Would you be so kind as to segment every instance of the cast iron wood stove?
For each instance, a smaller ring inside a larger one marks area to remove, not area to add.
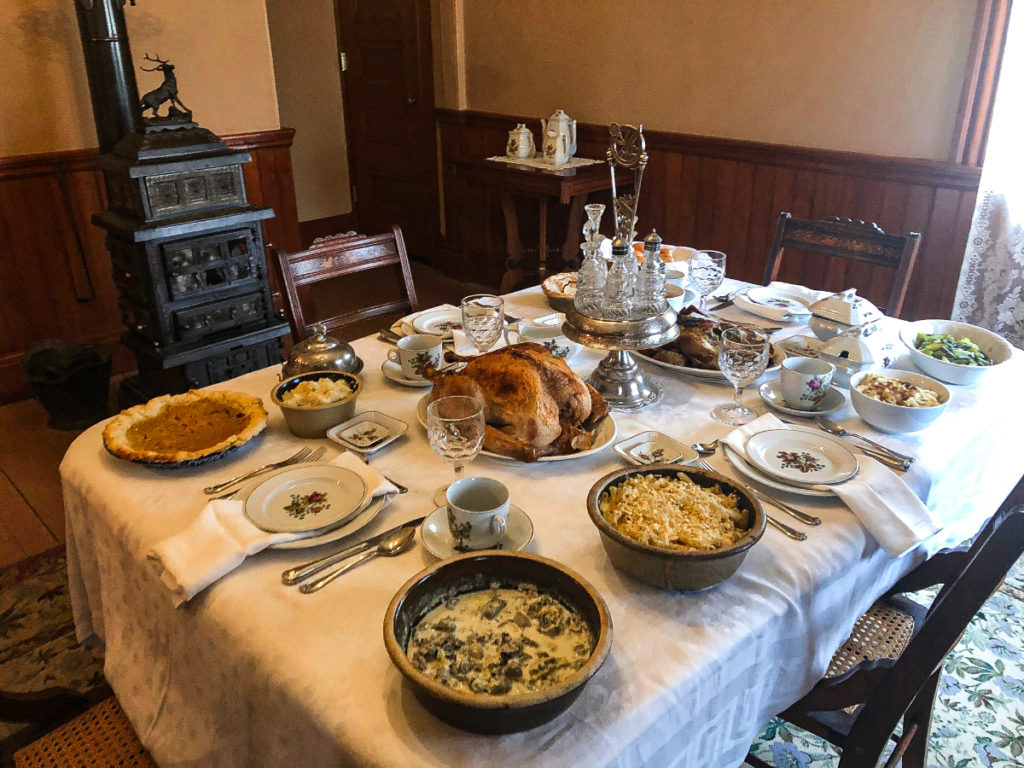
[[[124,24],[123,0],[77,0],[77,8],[102,155],[97,163],[104,177],[108,208],[92,220],[106,231],[122,318],[128,329],[122,340],[135,353],[139,375],[124,382],[118,395],[122,406],[165,393],[175,393],[221,381],[281,361],[281,337],[289,332],[288,324],[275,315],[268,283],[261,221],[274,216],[273,210],[248,203],[241,166],[250,160],[249,153],[232,150],[175,106],[177,92],[171,64],[156,57],[165,85],[144,97],[151,100],[140,106]],[[151,96],[173,99],[168,116],[142,119],[142,105],[156,112]]]

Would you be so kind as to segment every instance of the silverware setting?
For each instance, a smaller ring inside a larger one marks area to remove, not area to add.
[[[420,517],[405,522],[386,531],[340,550],[286,570],[282,574],[282,583],[290,587],[303,581],[333,565],[376,546],[405,529],[413,531],[421,524],[425,517]]]
[[[808,536],[804,533],[796,530],[782,523],[765,512],[767,522],[788,537],[797,541],[804,541]],[[698,459],[690,462],[692,466],[708,471],[717,472],[711,465],[702,459]],[[752,488],[736,481],[736,485],[753,494],[758,495]],[[771,503],[776,504],[773,500]]]
[[[233,486],[266,472],[291,465],[315,461],[322,457],[327,448],[321,447],[316,450],[306,447],[298,450],[295,454],[281,461],[266,464],[256,469],[221,483],[204,488],[203,492],[207,495],[215,495]],[[224,495],[217,498],[226,498]]]
[[[762,500],[775,506],[795,519],[807,525],[816,526],[822,523],[820,518],[802,511],[779,499],[750,486],[744,486],[744,488]],[[713,455],[721,443],[717,439],[709,443],[695,443],[690,446],[701,456]],[[710,466],[707,462],[703,462],[706,466]]]
[[[910,469],[913,459],[886,449],[878,443],[874,445],[879,445],[878,449],[859,445],[853,446],[860,452],[877,460],[895,471],[905,472]],[[850,437],[858,437],[848,432],[832,422],[819,416],[816,420],[818,428],[830,434],[839,436],[838,433],[823,426],[821,420],[827,421]],[[806,426],[808,424],[785,419],[779,419],[784,423],[789,425]]]
[[[408,549],[413,543],[415,535],[415,528],[407,527],[396,532],[378,543],[376,547],[369,549],[350,559],[339,567],[315,581],[300,585],[299,591],[304,594],[309,594],[322,588],[340,576],[363,562],[378,556],[392,557],[400,554]]]
[[[839,437],[851,437],[859,440],[890,456],[895,459],[907,463],[913,463],[915,458],[887,447],[864,436],[850,432],[835,422],[823,416],[818,416],[815,420],[818,426],[825,431]]]
[[[750,287],[742,287],[726,294],[712,297],[720,302],[714,306],[708,307],[706,311],[718,311],[734,304],[736,297],[747,292]]]

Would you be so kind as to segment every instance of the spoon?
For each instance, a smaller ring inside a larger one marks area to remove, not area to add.
[[[319,590],[341,575],[364,561],[379,556],[391,557],[400,554],[409,548],[414,540],[416,527],[404,527],[391,536],[383,540],[374,548],[369,550],[350,560],[343,565],[315,581],[300,586],[298,591],[308,594]]]
[[[713,455],[718,449],[720,441],[717,439],[707,443],[694,442],[691,446],[699,455]]]
[[[896,451],[859,434],[851,433],[835,422],[823,416],[816,417],[816,422],[821,429],[834,435],[840,437],[854,437],[903,462],[913,463],[915,458]]]

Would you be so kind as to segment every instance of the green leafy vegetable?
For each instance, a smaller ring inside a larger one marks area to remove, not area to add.
[[[993,362],[973,341],[965,337],[958,339],[949,334],[933,334],[919,333],[915,340],[915,347],[922,353],[940,360],[954,364],[978,366],[991,366]]]

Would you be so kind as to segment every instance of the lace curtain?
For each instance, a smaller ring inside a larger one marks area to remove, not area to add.
[[[952,314],[953,319],[980,325],[1002,334],[1018,347],[1024,346],[1024,100],[1020,97],[1024,91],[1024,2],[1014,3],[1008,30],[1002,67],[977,202]]]

